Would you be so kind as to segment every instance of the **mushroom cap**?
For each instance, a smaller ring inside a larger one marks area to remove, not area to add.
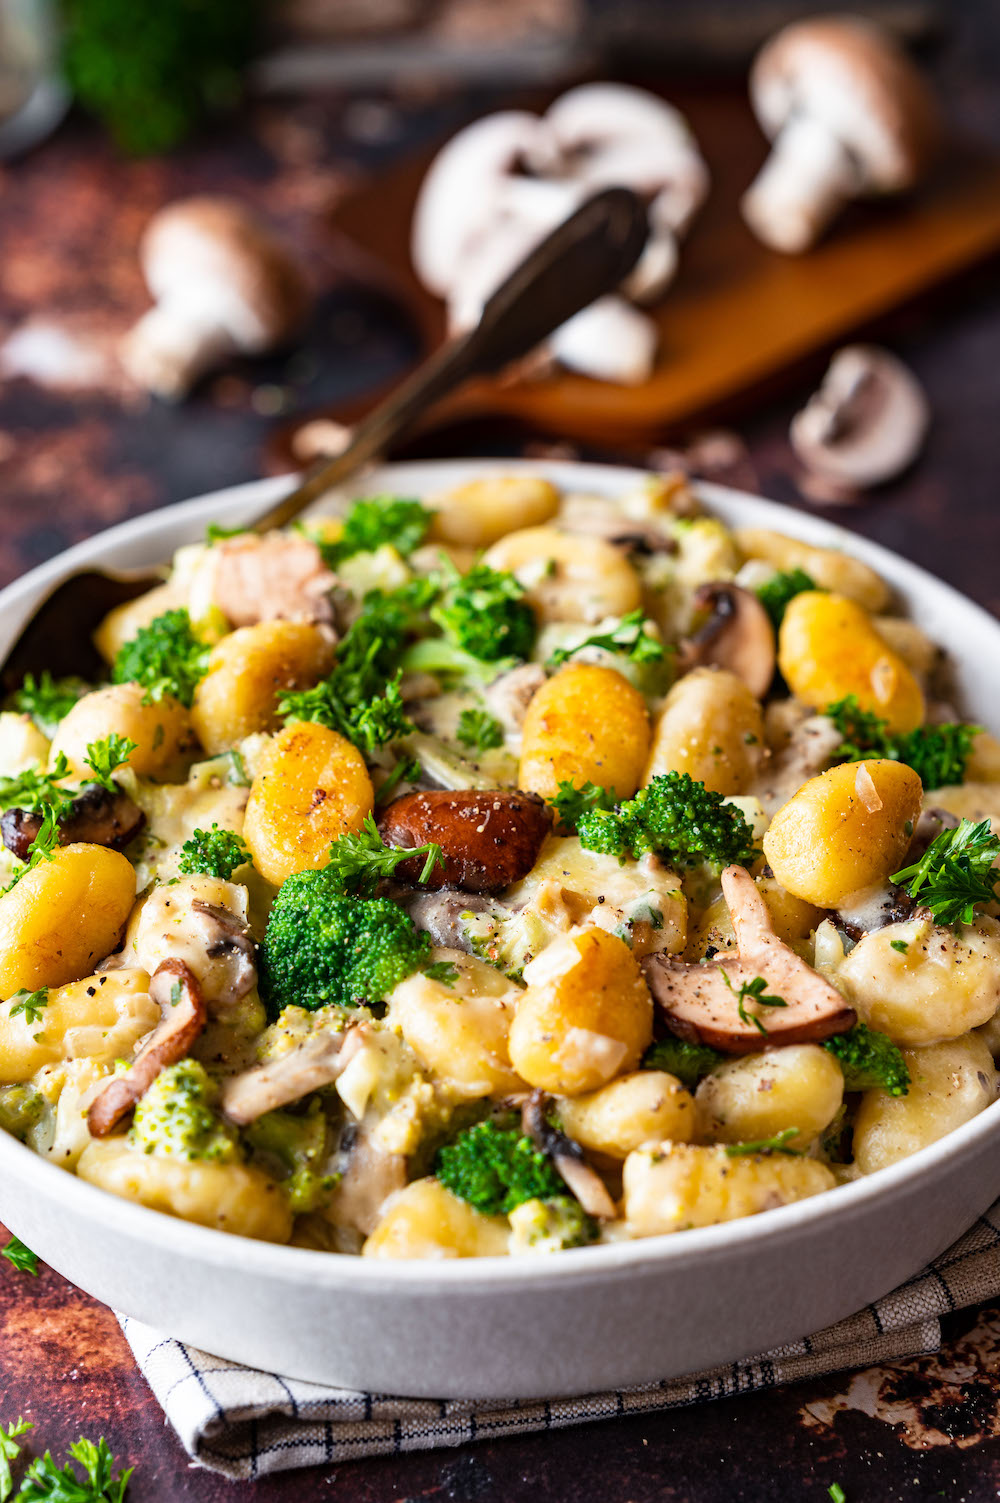
[[[594,189],[621,184],[658,200],[657,211],[660,224],[676,232],[684,229],[708,192],[708,170],[684,116],[665,101],[645,90],[615,83],[591,83],[570,90],[557,99],[542,118],[549,135],[541,144],[550,156],[529,160],[540,171],[576,178]]]
[[[762,700],[768,692],[774,676],[776,657],[775,633],[769,616],[755,593],[728,581],[710,581],[702,584],[694,594],[695,613],[709,612],[708,617],[691,636],[681,643],[680,662],[683,669],[712,665],[725,669],[742,679],[755,697]]]
[[[539,117],[526,111],[507,110],[484,116],[453,136],[435,158],[422,183],[415,209],[411,235],[411,256],[415,270],[425,285],[440,296],[447,295],[469,239],[482,232],[484,226],[495,220],[504,182],[530,154],[541,151],[547,128]]]
[[[814,17],[791,24],[766,43],[755,60],[750,75],[750,95],[756,115],[769,138],[776,138],[791,115],[802,113],[821,123],[844,145],[859,164],[860,186],[887,192],[907,188],[921,176],[933,155],[941,132],[938,106],[921,72],[887,32],[870,21],[854,16]]]
[[[174,201],[155,215],[146,228],[140,246],[140,263],[151,294],[159,302],[182,293],[214,310],[239,343],[247,349],[265,348],[298,324],[307,311],[311,298],[300,266],[287,249],[253,213],[236,200],[222,197],[200,196]]]
[[[901,472],[915,459],[923,443],[931,415],[925,393],[909,370],[892,352],[873,346],[846,346],[834,356],[820,389],[791,421],[790,438],[796,454],[810,470],[856,489],[878,484]]]

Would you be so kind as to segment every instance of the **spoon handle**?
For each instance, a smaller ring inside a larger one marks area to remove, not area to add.
[[[615,289],[637,261],[648,234],[647,214],[641,200],[629,189],[613,187],[591,196],[523,260],[486,303],[479,323],[467,333],[446,343],[357,425],[347,449],[312,471],[296,489],[255,521],[253,530],[260,533],[286,525],[321,495],[342,482],[408,432],[433,404],[471,376],[491,373],[533,349],[548,334],[595,299]]]

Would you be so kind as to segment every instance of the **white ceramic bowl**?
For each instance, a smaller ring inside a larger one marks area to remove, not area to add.
[[[1000,1193],[1000,1103],[930,1148],[859,1183],[728,1225],[546,1257],[410,1263],[373,1261],[248,1241],[167,1217],[108,1195],[51,1165],[0,1131],[0,1218],[54,1268],[94,1296],[157,1328],[225,1357],[310,1380],[413,1396],[502,1397],[576,1394],[664,1378],[732,1359],[802,1336],[853,1312],[906,1279],[953,1241]],[[824,522],[732,490],[701,485],[705,502],[729,523],[764,525],[825,545],[842,546],[880,571],[924,629],[954,656],[959,703],[969,716],[989,724],[997,689],[1000,624],[956,592],[901,558]],[[236,524],[279,496],[289,481],[268,480],[198,499],[114,528],[41,567],[0,594],[0,654],[41,596],[66,573],[86,565],[143,566],[165,559],[178,545],[201,538],[208,521]],[[387,466],[370,489],[420,496],[478,472],[542,471],[560,485],[613,496],[636,484],[638,471],[585,465],[465,461]]]

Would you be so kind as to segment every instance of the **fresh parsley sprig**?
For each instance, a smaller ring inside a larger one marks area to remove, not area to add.
[[[760,1154],[780,1153],[795,1156],[800,1154],[801,1150],[787,1146],[790,1139],[800,1135],[800,1130],[796,1127],[790,1127],[769,1138],[742,1142],[726,1145],[725,1152],[728,1157],[736,1157]]]
[[[452,988],[459,975],[459,969],[453,962],[439,961],[431,964],[424,968],[424,973],[428,978],[439,982]]]
[[[609,811],[615,809],[616,799],[615,792],[588,781],[578,786],[567,780],[560,780],[556,794],[547,800],[563,827],[575,829],[585,814],[593,810]]]
[[[428,881],[435,867],[444,863],[440,846],[432,842],[416,848],[399,848],[386,845],[379,832],[373,816],[369,814],[358,832],[342,836],[331,845],[328,865],[322,871],[340,893],[362,897],[373,897],[380,880],[391,877],[401,862],[425,856],[424,865],[417,880],[422,883]]]
[[[769,616],[776,631],[780,628],[787,606],[794,597],[800,593],[817,590],[818,586],[811,576],[805,571],[797,567],[789,570],[779,571],[763,584],[757,587],[755,593]]]
[[[42,988],[30,993],[26,989],[22,989],[15,993],[11,999],[10,1017],[23,1015],[26,1023],[30,1025],[35,1023],[41,1019],[42,1014],[48,1003],[48,992],[46,988]]]
[[[114,1472],[115,1459],[103,1437],[95,1444],[84,1436],[68,1447],[69,1456],[83,1471],[82,1478],[70,1461],[58,1468],[49,1451],[32,1462],[27,1470],[15,1503],[122,1503],[134,1468],[129,1468]]]
[[[13,1483],[10,1463],[20,1454],[22,1447],[17,1444],[18,1439],[35,1428],[33,1423],[20,1418],[6,1426],[0,1425],[0,1503],[6,1503],[13,1489]]]
[[[919,861],[891,876],[891,881],[907,888],[910,896],[929,909],[936,922],[942,925],[973,922],[977,905],[993,901],[996,896],[995,888],[1000,875],[993,865],[1000,852],[1000,839],[992,833],[989,818],[977,823],[964,818],[957,828],[943,831],[937,836]]]
[[[88,745],[84,761],[91,769],[94,775],[94,781],[111,792],[118,792],[118,787],[111,776],[118,768],[126,764],[130,755],[137,748],[137,743],[128,737],[113,731],[109,736]]]
[[[456,733],[459,742],[477,753],[500,747],[505,739],[502,725],[485,711],[473,708],[461,710]]]
[[[834,723],[843,738],[833,754],[847,762],[874,758],[886,758],[904,763],[917,772],[926,791],[963,782],[975,737],[983,728],[972,724],[953,722],[922,726],[905,733],[890,734],[887,722],[876,714],[861,707],[856,695],[851,694],[828,706],[824,712]]]
[[[142,628],[121,647],[112,664],[111,677],[113,684],[136,682],[145,689],[144,702],[156,702],[168,694],[190,709],[197,685],[207,672],[210,647],[195,632],[187,608],[178,608],[167,611]]]
[[[82,679],[75,677],[56,679],[45,669],[37,680],[31,673],[26,675],[20,688],[10,698],[10,708],[17,713],[28,714],[47,737],[52,737],[59,723],[71,710],[79,698],[89,691],[90,686]]]
[[[314,721],[336,731],[350,741],[370,759],[380,748],[411,734],[416,728],[405,713],[401,689],[401,671],[384,686],[384,692],[365,703],[349,705],[342,698],[342,680],[336,669],[329,677],[311,689],[289,692],[279,701],[278,710],[284,716],[286,724],[295,721]]]
[[[557,668],[573,656],[586,648],[601,648],[613,653],[626,656],[633,662],[640,663],[661,660],[668,649],[658,638],[646,632],[646,618],[642,609],[636,609],[623,616],[617,625],[605,632],[595,632],[573,646],[556,648],[549,656],[545,666],[549,669]]]
[[[767,983],[764,977],[756,976],[750,981],[741,982],[738,991],[727,972],[722,968],[721,975],[726,985],[737,998],[737,1009],[738,1015],[743,1023],[754,1027],[763,1035],[767,1035],[769,1031],[761,1019],[746,1011],[746,1002],[750,1001],[764,1008],[784,1008],[788,1005],[785,999],[765,992]]]
[[[6,1246],[0,1250],[0,1256],[7,1260],[18,1271],[33,1276],[38,1276],[38,1256],[19,1239],[12,1235]]]
[[[402,556],[408,556],[423,543],[435,514],[417,500],[386,495],[356,500],[345,517],[340,537],[332,542],[319,540],[318,546],[325,563],[333,570],[345,560],[361,552],[371,552],[389,544]]]

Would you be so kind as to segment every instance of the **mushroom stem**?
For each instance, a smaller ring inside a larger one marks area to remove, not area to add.
[[[762,241],[776,251],[798,255],[814,243],[847,202],[859,192],[857,169],[845,147],[823,123],[804,114],[791,118],[774,141],[770,156],[742,199],[742,212],[749,226]]]
[[[163,398],[177,401],[204,374],[238,352],[238,342],[213,311],[201,301],[193,301],[188,295],[174,294],[168,296],[141,317],[123,344],[123,360],[134,379]]]

